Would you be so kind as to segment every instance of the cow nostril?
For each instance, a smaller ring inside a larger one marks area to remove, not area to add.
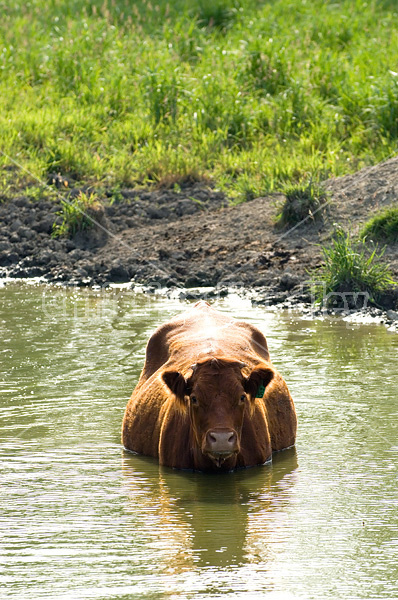
[[[233,432],[231,432],[228,438],[228,442],[232,444],[233,443],[235,442],[236,438],[236,434]]]

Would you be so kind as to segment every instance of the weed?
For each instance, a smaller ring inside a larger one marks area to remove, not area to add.
[[[38,186],[32,185],[26,188],[25,188],[24,192],[27,198],[33,202],[37,202],[44,199],[48,197],[54,197],[55,195],[53,191],[48,189],[48,187],[40,185]]]
[[[181,60],[193,63],[197,62],[201,57],[203,50],[203,42],[202,38],[203,32],[199,31],[197,27],[197,22],[194,18],[191,23],[187,23],[186,19],[181,19],[176,22],[173,30],[166,33],[166,38],[176,49]]]
[[[0,204],[6,201],[11,197],[12,187],[10,183],[9,182],[7,177],[0,177]]]
[[[311,182],[294,185],[289,184],[284,186],[283,191],[286,198],[285,202],[282,208],[282,211],[278,217],[277,223],[282,226],[295,224],[308,219],[314,220],[321,217],[324,208],[327,201],[327,196],[323,187],[319,184],[315,184]]]
[[[360,234],[361,239],[366,238],[377,241],[390,242],[394,242],[398,241],[398,207],[390,207],[372,217],[365,225]]]
[[[109,205],[111,205],[125,202],[129,204],[129,200],[124,198],[123,194],[122,194],[120,185],[115,185],[106,191],[106,194],[108,198]]]
[[[394,283],[389,268],[385,263],[381,262],[384,250],[379,252],[376,247],[371,253],[363,242],[352,240],[350,234],[345,232],[341,229],[337,229],[330,245],[322,247],[324,265],[312,273],[312,286],[316,302],[327,307],[357,307],[363,303],[365,296],[376,304],[381,293]]]
[[[287,73],[287,67],[280,54],[270,49],[270,54],[265,53],[262,49],[257,49],[249,53],[246,67],[243,73],[245,78],[250,77],[254,88],[260,90],[265,94],[275,95],[287,87],[289,83],[289,77]]]
[[[179,83],[174,73],[170,78],[167,74],[155,72],[150,72],[144,81],[144,85],[146,89],[146,93],[149,103],[151,114],[155,124],[158,125],[161,121],[165,121],[169,120],[174,122],[177,117],[177,106],[179,91]]]
[[[194,197],[190,196],[189,195],[189,199],[194,203],[202,210],[206,209],[205,208],[205,205],[203,201]]]
[[[56,215],[63,218],[60,224],[54,223],[52,237],[54,238],[61,237],[73,237],[76,233],[93,227],[94,223],[93,218],[100,205],[94,193],[88,196],[81,191],[78,197],[67,200],[61,200],[62,209]]]
[[[238,7],[224,0],[200,0],[197,15],[198,24],[202,27],[215,28],[222,32],[225,32],[232,27],[237,16],[239,9]]]

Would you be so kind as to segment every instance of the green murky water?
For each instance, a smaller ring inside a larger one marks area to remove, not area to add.
[[[6,598],[59,599],[289,598],[317,599],[398,598],[398,439],[398,335],[389,334],[382,326],[349,327],[344,322],[314,321],[252,308],[248,302],[233,297],[215,303],[223,310],[256,323],[266,334],[274,362],[285,376],[295,400],[299,421],[297,448],[275,456],[273,464],[221,476],[185,473],[160,468],[154,461],[128,454],[120,447],[119,434],[123,412],[142,365],[146,340],[154,327],[185,307],[178,299],[150,298],[118,290],[100,294],[11,284],[0,289],[1,515],[1,558],[0,587]]]

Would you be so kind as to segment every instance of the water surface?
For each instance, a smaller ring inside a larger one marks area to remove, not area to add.
[[[398,336],[377,325],[350,326],[343,322],[313,321],[295,315],[267,311],[233,297],[215,302],[220,309],[258,325],[266,335],[274,363],[285,376],[295,401],[299,422],[296,448],[274,456],[273,464],[219,476],[181,472],[159,467],[154,460],[128,454],[120,446],[120,428],[124,409],[142,366],[146,341],[152,330],[187,305],[177,299],[155,298],[120,290],[99,293],[12,284],[0,288],[0,352],[1,560],[0,587],[6,598],[43,599],[83,599],[266,598],[341,599],[398,598],[397,383]]]

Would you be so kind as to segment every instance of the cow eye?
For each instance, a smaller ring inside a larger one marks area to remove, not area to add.
[[[198,404],[198,400],[197,400],[196,396],[192,396],[190,397],[191,401],[192,404],[196,405]]]
[[[246,395],[244,394],[242,394],[240,398],[241,403],[242,402],[245,402],[246,398]]]

